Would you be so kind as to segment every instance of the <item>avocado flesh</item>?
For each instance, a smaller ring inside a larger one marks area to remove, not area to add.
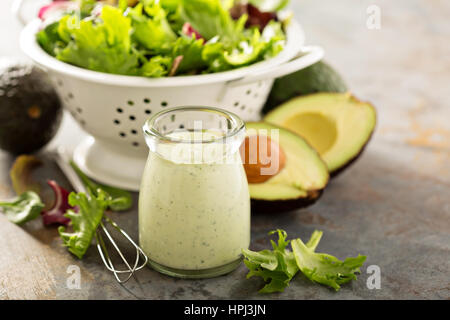
[[[272,177],[263,183],[249,183],[249,189],[253,208],[259,207],[258,211],[284,211],[304,207],[316,201],[321,193],[320,191],[326,186],[329,176],[326,165],[315,150],[303,139],[294,133],[274,125],[262,122],[250,122],[246,124],[248,134],[252,136],[255,132],[259,135],[265,135],[276,142],[283,150],[286,156],[286,160],[285,167]],[[275,134],[270,134],[272,129],[279,130],[278,139]]]
[[[376,113],[374,108],[371,104],[360,101],[348,93],[319,93],[292,99],[273,110],[266,116],[264,120],[290,130],[302,136],[317,150],[327,165],[329,170],[332,175],[341,170],[359,155],[369,140],[376,124]]]
[[[266,114],[281,104],[295,97],[322,92],[338,92],[343,93],[347,91],[347,85],[338,72],[325,62],[320,61],[306,68],[280,78],[276,79],[266,102],[263,108],[263,113]]]

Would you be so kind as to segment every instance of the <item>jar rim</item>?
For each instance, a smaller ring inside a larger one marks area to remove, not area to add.
[[[144,136],[154,138],[164,142],[175,143],[188,143],[192,144],[201,143],[212,143],[223,142],[241,133],[245,128],[245,123],[240,117],[233,113],[223,109],[214,107],[198,106],[181,106],[179,107],[175,107],[160,111],[147,119],[144,124],[143,127]],[[208,139],[190,139],[174,138],[162,133],[155,128],[155,124],[158,119],[165,116],[179,112],[183,112],[184,111],[192,111],[209,112],[221,115],[229,120],[232,125],[228,132],[224,133],[224,135],[219,137],[215,137]]]

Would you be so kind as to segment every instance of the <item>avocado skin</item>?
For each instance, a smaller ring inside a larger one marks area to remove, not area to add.
[[[275,81],[267,100],[261,113],[266,114],[278,106],[294,97],[321,92],[346,92],[348,89],[346,84],[340,75],[329,65],[323,61],[319,61],[311,66],[275,80]]]
[[[51,140],[56,133],[60,125],[62,116],[62,107],[61,102],[48,77],[45,72],[29,64],[18,62],[12,59],[0,60],[0,148],[13,154],[31,153],[40,149]]]
[[[255,199],[251,199],[251,212],[255,214],[265,214],[282,213],[291,211],[307,207],[317,202],[323,193],[323,188],[322,190],[312,191],[306,198],[302,198],[285,200],[272,200],[274,201]]]

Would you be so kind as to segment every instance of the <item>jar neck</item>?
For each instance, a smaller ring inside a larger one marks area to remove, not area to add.
[[[224,163],[229,161],[233,162],[234,156],[238,151],[241,144],[245,136],[245,129],[244,122],[237,116],[227,111],[215,108],[199,107],[181,107],[166,110],[155,115],[147,120],[143,128],[146,141],[151,151],[163,158],[176,163],[194,164],[207,163]]]

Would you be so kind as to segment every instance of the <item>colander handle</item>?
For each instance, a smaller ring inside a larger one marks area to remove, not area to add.
[[[324,55],[324,51],[322,47],[318,46],[304,46],[301,50],[297,56],[290,60],[280,65],[276,65],[272,67],[262,71],[236,80],[232,80],[227,83],[227,87],[234,87],[243,85],[255,82],[262,80],[272,79],[284,76],[307,67],[321,60]]]

